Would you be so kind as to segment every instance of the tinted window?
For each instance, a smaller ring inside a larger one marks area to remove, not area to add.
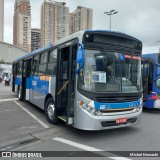
[[[33,62],[33,68],[32,72],[35,76],[36,75],[38,74],[38,70],[39,60],[39,55],[38,55],[34,57]]]
[[[54,50],[49,53],[49,62],[56,62],[57,58],[57,49]]]
[[[129,37],[122,35],[116,34],[116,35],[114,34],[110,34],[112,33],[108,34],[104,33],[105,34],[95,33],[87,33],[87,31],[84,35],[83,39],[84,43],[89,43],[102,44],[118,46],[130,48],[137,50],[142,50],[142,43],[139,41],[135,39],[133,39],[130,37]]]
[[[43,64],[41,63],[46,63],[47,61],[47,53],[49,52],[44,52],[46,53],[41,54],[40,63]]]
[[[42,64],[44,65],[39,65],[39,73],[37,74],[41,75],[45,75],[46,73],[46,64]]]
[[[49,59],[47,73],[49,75],[56,75],[56,70],[57,66],[56,68],[57,62],[57,49],[55,49],[49,53]]]
[[[47,74],[50,75],[56,75],[56,63],[51,63],[49,64],[48,65],[48,69]]]
[[[18,75],[22,74],[22,62],[19,62],[18,65]]]

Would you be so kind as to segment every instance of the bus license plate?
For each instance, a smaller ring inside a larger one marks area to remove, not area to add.
[[[126,123],[127,122],[127,118],[119,118],[121,119],[116,119],[116,122],[117,124],[122,123]]]

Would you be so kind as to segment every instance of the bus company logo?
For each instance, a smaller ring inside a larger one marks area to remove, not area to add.
[[[106,110],[106,105],[100,105],[100,109],[104,110],[105,108]]]
[[[100,105],[100,109],[103,110],[111,110],[112,108],[111,109],[110,104],[107,105],[103,104],[105,105]]]

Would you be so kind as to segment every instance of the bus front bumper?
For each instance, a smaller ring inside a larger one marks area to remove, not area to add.
[[[160,100],[156,100],[154,103],[154,108],[160,109]]]
[[[122,113],[117,115],[113,115],[109,116],[110,115],[100,116],[95,116],[91,115],[83,110],[80,109],[76,116],[76,118],[74,120],[74,127],[79,129],[86,130],[102,130],[118,128],[130,126],[139,122],[140,120],[141,115],[142,111],[142,106],[139,112],[126,113],[128,114],[122,112]],[[124,118],[128,120],[124,123],[118,123],[117,125],[116,120],[119,119],[124,119]]]

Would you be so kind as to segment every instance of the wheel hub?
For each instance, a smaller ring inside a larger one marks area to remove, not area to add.
[[[54,104],[49,104],[47,111],[48,117],[51,119],[53,119],[55,110]]]

